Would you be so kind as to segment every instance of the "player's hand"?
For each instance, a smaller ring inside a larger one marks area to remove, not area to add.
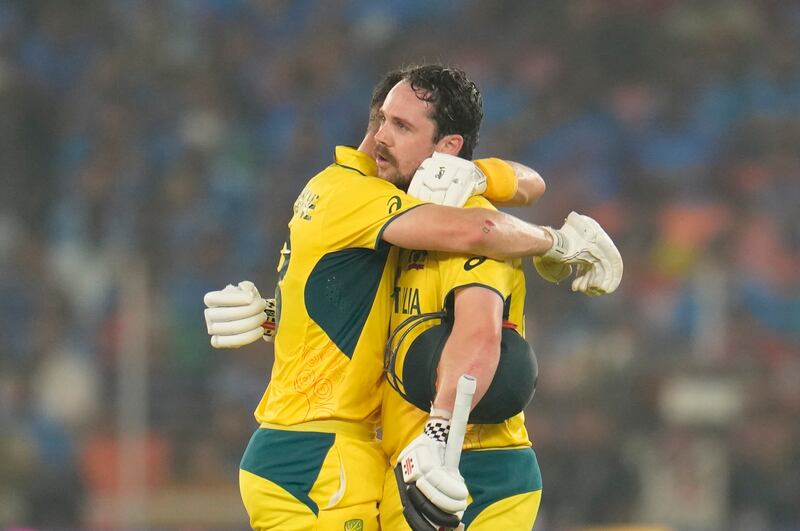
[[[208,333],[211,337],[211,345],[216,348],[237,348],[251,343],[265,335],[265,329],[262,325],[268,321],[268,316],[265,310],[268,305],[266,300],[262,298],[253,283],[248,281],[244,281],[235,286],[229,285],[223,290],[210,292],[205,295],[204,302],[207,307],[204,311]],[[273,305],[273,331],[274,329],[274,303]]]
[[[467,506],[468,491],[463,478],[456,472],[452,472],[445,467],[444,458],[449,421],[431,417],[426,425],[424,432],[412,441],[400,454],[395,470],[404,516],[413,531],[435,531],[441,527],[457,528]]]
[[[552,235],[554,245],[544,256],[534,258],[534,266],[542,278],[551,282],[560,282],[572,274],[574,265],[577,272],[572,284],[572,290],[594,296],[612,293],[620,284],[623,272],[623,263],[620,253],[609,236],[596,221],[587,216],[571,212],[560,229],[542,227]]]
[[[456,156],[435,152],[422,162],[409,185],[408,194],[416,198],[442,205],[462,207],[471,196],[483,193],[486,189],[486,177],[480,169],[471,161]]]

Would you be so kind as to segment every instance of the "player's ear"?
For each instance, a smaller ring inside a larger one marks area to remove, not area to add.
[[[435,147],[435,151],[451,155],[458,156],[464,144],[464,139],[462,135],[456,134],[450,134],[443,137],[438,141]]]

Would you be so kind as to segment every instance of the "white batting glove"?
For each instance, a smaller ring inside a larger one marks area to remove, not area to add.
[[[216,348],[237,348],[251,343],[265,335],[265,329],[262,325],[269,319],[265,311],[267,307],[267,301],[261,297],[257,289],[251,281],[244,281],[235,286],[229,285],[223,290],[210,292],[205,295],[204,302],[207,307],[204,311],[208,333],[211,337],[211,345]],[[274,303],[273,305],[273,323],[274,321]]]
[[[623,263],[620,253],[609,236],[596,221],[587,216],[571,212],[560,230],[549,227],[541,227],[551,234],[554,243],[552,248],[541,257],[534,257],[534,266],[541,277],[548,281],[557,283],[571,275],[573,271],[573,264],[577,269],[577,274],[572,283],[572,290],[594,296],[612,293],[620,284],[623,273]]]
[[[409,185],[408,194],[419,199],[442,205],[462,207],[472,195],[482,194],[486,189],[486,177],[480,169],[471,161],[456,156],[436,152],[422,162]]]
[[[422,434],[413,440],[399,455],[396,470],[396,475],[405,517],[413,529],[427,529],[426,523],[431,525],[434,530],[440,527],[456,528],[467,506],[468,490],[463,478],[459,473],[448,470],[444,464],[444,458],[447,436],[449,432],[449,420],[431,417],[428,421]]]
[[[533,256],[534,267],[542,278],[550,282],[557,284],[572,274],[573,269],[571,265],[566,263],[546,260],[539,256]]]

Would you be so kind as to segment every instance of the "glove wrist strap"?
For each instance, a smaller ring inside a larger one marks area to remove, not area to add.
[[[541,226],[542,229],[549,233],[553,241],[553,245],[542,257],[542,258],[559,262],[563,262],[567,256],[568,244],[566,237],[561,230],[554,229],[548,226]]]
[[[424,428],[423,433],[432,440],[443,443],[446,443],[450,430],[450,422],[448,419],[438,418],[429,418]]]

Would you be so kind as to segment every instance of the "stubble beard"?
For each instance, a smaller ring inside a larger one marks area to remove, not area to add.
[[[395,156],[389,152],[390,151],[381,144],[377,144],[374,151],[376,157],[379,155],[389,163],[388,167],[384,168],[378,167],[378,177],[379,177],[391,183],[403,191],[407,191],[411,180],[413,178],[413,174],[407,176],[402,174],[399,169],[399,165]]]
[[[384,171],[379,169],[377,176],[389,182],[401,190],[407,191],[411,180],[413,176],[404,176],[395,168],[390,168]]]

